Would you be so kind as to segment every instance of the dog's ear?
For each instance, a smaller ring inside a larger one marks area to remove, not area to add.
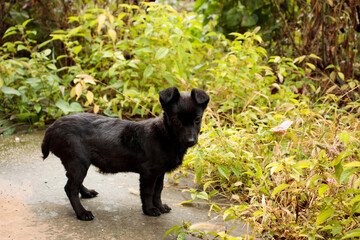
[[[180,94],[177,88],[175,87],[171,87],[160,91],[159,90],[160,102],[163,107],[168,104],[172,102],[174,102],[178,100],[180,96]]]
[[[204,109],[206,108],[208,103],[209,103],[210,98],[208,94],[206,94],[204,90],[194,88],[191,92],[191,96],[195,101],[197,104],[202,105]]]

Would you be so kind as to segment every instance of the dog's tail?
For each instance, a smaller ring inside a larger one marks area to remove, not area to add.
[[[43,140],[41,146],[43,157],[44,161],[48,156],[50,151],[50,141],[52,130],[51,132],[51,128],[52,127],[48,128],[46,132]]]

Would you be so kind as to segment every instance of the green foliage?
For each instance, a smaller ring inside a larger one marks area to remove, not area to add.
[[[15,131],[14,122],[25,122],[41,126],[71,112],[85,111],[103,114],[113,117],[133,118],[161,114],[157,91],[168,86],[176,86],[183,90],[189,90],[194,87],[204,88],[211,96],[211,101],[205,115],[199,144],[188,151],[183,168],[192,170],[201,189],[188,189],[192,196],[186,203],[199,199],[207,201],[211,210],[222,213],[224,221],[235,220],[247,221],[252,227],[253,237],[257,234],[270,238],[297,239],[310,239],[321,238],[346,239],[359,236],[360,192],[359,168],[360,164],[358,111],[360,104],[358,100],[351,101],[351,95],[340,92],[349,86],[354,92],[359,84],[341,73],[339,66],[329,65],[330,76],[313,74],[320,68],[316,63],[322,58],[313,53],[294,58],[270,55],[266,49],[258,28],[242,33],[232,33],[232,42],[208,26],[202,27],[201,17],[193,13],[178,13],[167,5],[148,4],[144,7],[125,5],[117,7],[80,9],[80,14],[69,17],[68,28],[53,31],[48,39],[37,40],[37,31],[28,29],[33,20],[26,20],[9,28],[4,35],[4,43],[0,49],[0,116],[0,131],[8,135]],[[204,239],[235,239],[230,232],[216,231],[206,232],[189,223],[175,226],[166,233],[174,232],[180,240],[189,235]],[[228,208],[220,208],[215,199],[220,195],[228,197],[229,203]],[[348,84],[343,89],[336,85],[328,86],[329,77],[334,81],[338,77]],[[274,127],[286,120],[294,121],[290,128],[275,131]],[[266,8],[259,1],[253,1],[254,7]],[[229,21],[236,21],[234,13],[229,13]],[[245,9],[237,8],[231,11],[245,11]],[[215,1],[203,2],[209,6]],[[201,8],[198,0],[195,7]],[[108,9],[117,9],[116,14]]]
[[[251,223],[253,230],[258,231],[264,236],[289,239],[313,239],[322,237],[330,239],[337,239],[357,233],[354,229],[358,224],[360,212],[360,180],[358,172],[360,165],[359,159],[358,144],[359,133],[356,118],[337,108],[323,116],[324,109],[331,109],[328,104],[318,104],[309,107],[307,98],[296,99],[298,95],[293,94],[291,98],[279,98],[276,94],[267,96],[270,102],[278,102],[272,107],[262,111],[265,118],[249,117],[245,123],[236,120],[236,125],[229,127],[221,126],[217,115],[207,117],[199,145],[192,149],[187,156],[184,166],[194,170],[196,180],[205,187],[202,197],[215,190],[225,192],[233,202],[233,206],[224,211],[224,220],[228,218],[236,218]],[[294,119],[294,126],[281,135],[270,130],[284,119]],[[247,110],[240,112],[232,111],[233,115],[253,115],[251,106]],[[216,204],[215,200],[207,199],[212,204]]]
[[[55,107],[50,103],[61,97],[61,86],[63,82],[57,73],[54,56],[51,49],[45,48],[45,44],[40,44],[35,52],[33,46],[38,43],[32,37],[36,35],[36,31],[28,31],[25,26],[32,20],[28,20],[23,23],[10,28],[3,37],[5,38],[11,35],[17,35],[21,36],[22,41],[10,42],[6,42],[0,49],[0,88],[0,94],[1,98],[0,111],[6,118],[16,119],[19,121],[26,121],[32,124],[43,126],[46,116],[58,117]],[[23,53],[26,57],[13,57],[19,52]]]
[[[227,35],[234,32],[243,33],[258,26],[262,26],[270,31],[280,27],[276,17],[274,17],[272,9],[274,7],[271,5],[272,1],[265,0],[243,1],[237,1],[229,0],[225,1],[213,0],[208,1],[202,0],[197,0],[194,6],[194,10],[205,15],[204,22],[206,25],[213,18],[214,14],[217,16],[216,21],[216,30],[221,32]]]

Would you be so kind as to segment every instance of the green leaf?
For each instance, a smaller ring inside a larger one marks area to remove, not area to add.
[[[177,51],[177,53],[181,61],[184,59],[185,54],[185,50],[182,44],[178,44]]]
[[[16,128],[17,127],[11,127],[7,129],[1,134],[4,136],[9,136],[13,134],[15,132]]]
[[[18,45],[17,47],[17,51],[26,50],[27,50],[27,47],[23,45]]]
[[[320,213],[317,218],[315,225],[316,226],[318,226],[333,215],[334,211],[335,210],[331,208],[327,208],[320,212]]]
[[[186,233],[182,232],[178,234],[180,235],[177,236],[177,240],[184,240],[185,238],[185,234]]]
[[[341,174],[339,178],[339,183],[341,184],[346,181],[349,177],[357,171],[357,169],[355,168],[347,168],[349,169],[345,169]]]
[[[360,228],[356,228],[358,229],[354,229],[346,233],[341,239],[347,239],[351,238],[360,237]]]
[[[300,63],[307,57],[305,55],[295,58],[293,62],[294,64],[298,62],[299,63]]]
[[[256,170],[256,178],[259,179],[262,177],[263,173],[263,172],[259,163],[254,160],[253,163]]]
[[[33,20],[34,19],[29,19],[25,21],[22,23],[22,26],[25,28],[27,24]]]
[[[258,21],[258,16],[254,13],[250,15],[249,14],[247,11],[245,15],[244,13],[244,16],[242,20],[242,24],[240,24],[244,27],[250,27],[256,25],[256,24]]]
[[[183,228],[180,226],[174,225],[173,227],[166,231],[165,236],[164,234],[164,238],[170,233],[177,230]]]
[[[187,200],[180,203],[182,205],[187,204],[194,201],[194,199],[189,199],[191,200]]]
[[[229,180],[229,171],[227,167],[225,166],[223,166],[219,165],[218,168],[219,173],[225,178],[228,180]]]
[[[10,36],[18,33],[15,31],[11,31],[9,32],[8,32],[5,34],[4,35],[2,38],[4,39],[5,38],[8,36]]]
[[[48,64],[47,67],[48,68],[52,70],[57,70],[57,67],[53,64]]]
[[[154,69],[152,65],[148,65],[145,69],[143,75],[144,78],[149,78],[153,73]]]
[[[21,94],[19,91],[13,88],[7,87],[2,87],[0,88],[4,94],[7,94],[20,96]]]
[[[321,60],[321,58],[314,54],[310,54],[309,57],[312,58],[318,59]]]
[[[41,111],[42,107],[39,105],[35,105],[34,108],[37,113],[39,113]]]
[[[42,54],[45,56],[47,56],[51,54],[51,49],[46,49],[42,51]]]
[[[56,102],[56,106],[62,110],[65,114],[67,114],[71,111],[69,103],[61,99],[60,99]]]
[[[345,79],[345,77],[343,73],[342,72],[338,72],[338,76],[343,80]]]
[[[347,145],[349,141],[349,139],[350,137],[348,132],[343,132],[338,135],[338,136],[345,145]]]
[[[195,12],[205,3],[208,1],[206,0],[196,0],[195,5],[194,3],[194,7],[193,7]]]
[[[350,204],[353,204],[357,202],[360,202],[360,195],[357,196],[350,201]]]
[[[318,191],[319,196],[322,196],[329,188],[330,187],[326,184],[321,184],[321,185]]]
[[[310,63],[306,63],[306,65],[310,68],[315,71],[316,69],[315,65]]]
[[[72,102],[70,105],[70,108],[71,112],[83,112],[83,109],[80,103],[76,102]]]
[[[336,158],[336,159],[332,161],[329,165],[329,167],[332,167],[339,164],[341,160],[349,156],[351,152],[349,151],[344,151],[340,153]]]
[[[196,177],[197,183],[201,183],[202,176],[203,172],[203,166],[199,166],[201,167],[196,168],[196,173],[195,171],[196,175],[195,173]],[[204,190],[206,190],[205,188]]]
[[[159,60],[163,58],[168,54],[169,51],[170,50],[164,47],[162,47],[156,52],[155,59],[158,60]]]
[[[313,164],[308,160],[304,160],[297,162],[294,166],[294,168],[300,169],[307,168],[311,168],[309,167]]]
[[[82,46],[80,45],[76,47],[71,50],[77,55],[82,49]]]
[[[44,43],[39,44],[38,49],[39,47],[39,49],[43,47],[49,43],[52,42],[52,39],[48,40],[43,42]]]
[[[196,194],[197,198],[205,200],[208,200],[209,198],[207,193],[203,191],[198,193],[197,192],[197,196]]]
[[[291,185],[288,184],[281,184],[275,188],[272,193],[271,197],[273,197],[278,193],[287,188]]]
[[[335,166],[335,176],[338,181],[339,182],[340,182],[340,178],[343,171],[343,166],[341,162]]]
[[[174,84],[176,81],[173,76],[169,74],[165,74],[164,77],[166,80],[170,85],[174,85]]]
[[[327,69],[334,68],[336,67],[332,64],[328,65],[325,69],[326,70]]]
[[[37,118],[37,114],[33,113],[19,113],[21,114],[17,114],[17,118],[21,121],[31,120]]]
[[[344,165],[345,170],[347,168],[360,167],[360,161],[355,161],[348,163]]]
[[[243,15],[241,11],[236,8],[232,8],[228,11],[227,11],[225,16],[226,18],[226,23],[229,27],[234,28],[232,27],[240,26],[243,19]]]
[[[125,95],[132,98],[136,97],[140,94],[139,93],[137,90],[133,89],[129,89],[125,91],[124,90],[124,95]]]

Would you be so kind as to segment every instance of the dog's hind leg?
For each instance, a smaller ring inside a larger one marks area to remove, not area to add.
[[[80,193],[83,199],[84,198],[92,198],[97,196],[98,194],[98,192],[92,189],[88,189],[82,184],[80,188]]]
[[[66,169],[67,171],[66,176],[68,177],[68,181],[66,185],[65,186],[65,191],[76,214],[78,219],[83,220],[90,221],[88,220],[93,220],[94,218],[93,214],[85,209],[80,202],[79,193],[83,186],[82,183],[87,173],[88,167],[90,166],[84,166],[83,164],[79,164],[76,160],[72,160],[72,162],[71,166],[68,165]]]
[[[164,174],[158,176],[155,183],[155,186],[153,198],[153,202],[154,206],[158,208],[161,212],[162,213],[166,213],[170,212],[171,208],[166,204],[162,204],[161,197],[161,193],[163,189],[163,184]]]

